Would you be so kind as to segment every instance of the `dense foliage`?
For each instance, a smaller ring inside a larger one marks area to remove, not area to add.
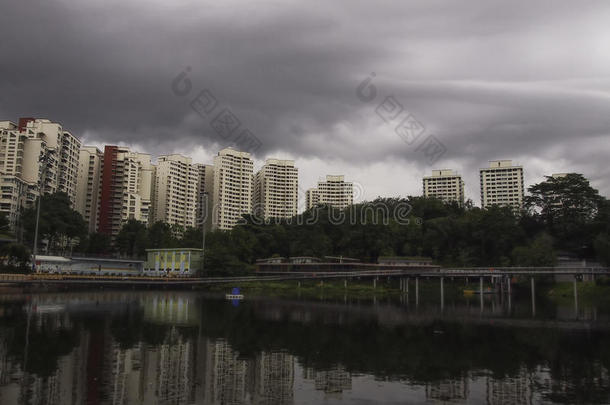
[[[60,192],[54,194],[44,195],[41,200],[41,204],[39,226],[39,243],[46,241],[44,245],[44,253],[67,254],[87,235],[87,224],[79,213],[71,208],[71,203],[67,194]],[[22,212],[21,217],[21,225],[25,232],[25,239],[31,247],[33,244],[36,222],[36,204]]]
[[[554,264],[558,252],[581,258],[598,259],[604,264],[610,264],[610,202],[599,194],[581,174],[568,174],[562,177],[548,177],[545,181],[530,187],[523,212],[517,213],[506,207],[476,208],[469,202],[463,206],[425,197],[383,198],[353,206],[343,211],[326,206],[317,207],[290,219],[264,221],[246,215],[242,224],[229,231],[213,231],[206,234],[205,268],[224,273],[235,273],[251,270],[256,259],[274,256],[323,256],[332,255],[358,258],[367,262],[375,262],[381,256],[431,256],[438,264],[454,266],[499,266],[506,265],[541,266]],[[75,249],[85,254],[119,254],[123,256],[143,257],[147,248],[202,247],[202,229],[190,228],[186,229],[160,222],[147,226],[135,220],[127,221],[113,243],[107,235],[96,233],[87,235],[85,222],[70,206],[66,195],[59,193],[43,197],[41,215],[41,234],[48,243],[48,250],[62,255],[75,240],[78,244]],[[27,240],[32,238],[35,214],[33,208],[24,212],[22,218]],[[24,252],[12,246],[6,251],[13,263],[21,263]]]

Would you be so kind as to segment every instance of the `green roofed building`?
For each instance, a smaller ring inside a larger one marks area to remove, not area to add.
[[[202,249],[192,248],[166,248],[164,249],[146,249],[147,255],[147,260],[144,266],[144,274],[152,276],[162,275],[177,276],[194,276],[202,267]]]

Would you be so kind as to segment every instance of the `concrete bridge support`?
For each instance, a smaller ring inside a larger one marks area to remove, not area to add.
[[[530,278],[531,282],[531,293],[532,311],[532,315],[534,318],[536,314],[535,295],[535,282],[534,277],[532,277]]]
[[[409,292],[409,278],[400,277],[400,289],[401,293],[405,293],[408,294]]]
[[[418,277],[416,277],[415,280],[415,296],[416,306],[418,306],[419,300],[419,294],[418,281]]]
[[[484,308],[483,297],[483,277],[479,277],[479,287],[480,305],[480,312],[482,313]]]
[[[511,312],[512,308],[512,304],[511,287],[512,279],[510,275],[507,278],[507,287],[508,309],[509,313]]]
[[[578,301],[577,282],[577,275],[575,275],[574,278],[573,284],[574,302],[575,318],[578,318]]]
[[[440,295],[441,307],[441,311],[445,310],[444,309],[444,277],[440,277]]]

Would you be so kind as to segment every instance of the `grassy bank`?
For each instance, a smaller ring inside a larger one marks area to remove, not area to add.
[[[380,278],[374,288],[372,280],[362,281],[349,281],[345,287],[343,280],[331,281],[303,281],[299,283],[295,281],[285,282],[252,282],[236,284],[220,284],[209,287],[210,291],[230,292],[233,287],[239,287],[244,295],[253,296],[265,296],[291,298],[296,297],[318,299],[323,298],[327,299],[348,297],[353,298],[398,298],[401,294],[398,280],[388,281]],[[419,280],[419,299],[438,298],[440,294],[439,280]],[[467,285],[463,282],[451,282],[445,279],[444,286],[444,293],[446,298],[464,296],[464,289],[478,289],[478,283]],[[411,279],[408,291],[411,295],[415,294],[415,282]],[[484,285],[485,289],[489,285]]]
[[[593,282],[577,282],[577,292],[579,301],[583,303],[592,303],[610,306],[610,284],[597,284]],[[574,293],[573,283],[569,282],[561,282],[550,286],[547,292],[547,296],[553,301],[559,303],[570,303],[573,301]]]

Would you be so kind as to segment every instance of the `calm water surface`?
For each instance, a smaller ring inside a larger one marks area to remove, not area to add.
[[[437,302],[394,302],[337,300],[309,302],[304,300],[250,299],[237,303],[200,293],[184,292],[104,292],[80,293],[0,294],[0,405],[23,404],[359,404],[463,403],[474,404],[610,403],[610,317],[596,307],[558,307],[540,301],[533,315],[530,297],[512,300],[510,309],[499,297],[486,297],[482,313],[478,298],[445,300],[443,310]]]

